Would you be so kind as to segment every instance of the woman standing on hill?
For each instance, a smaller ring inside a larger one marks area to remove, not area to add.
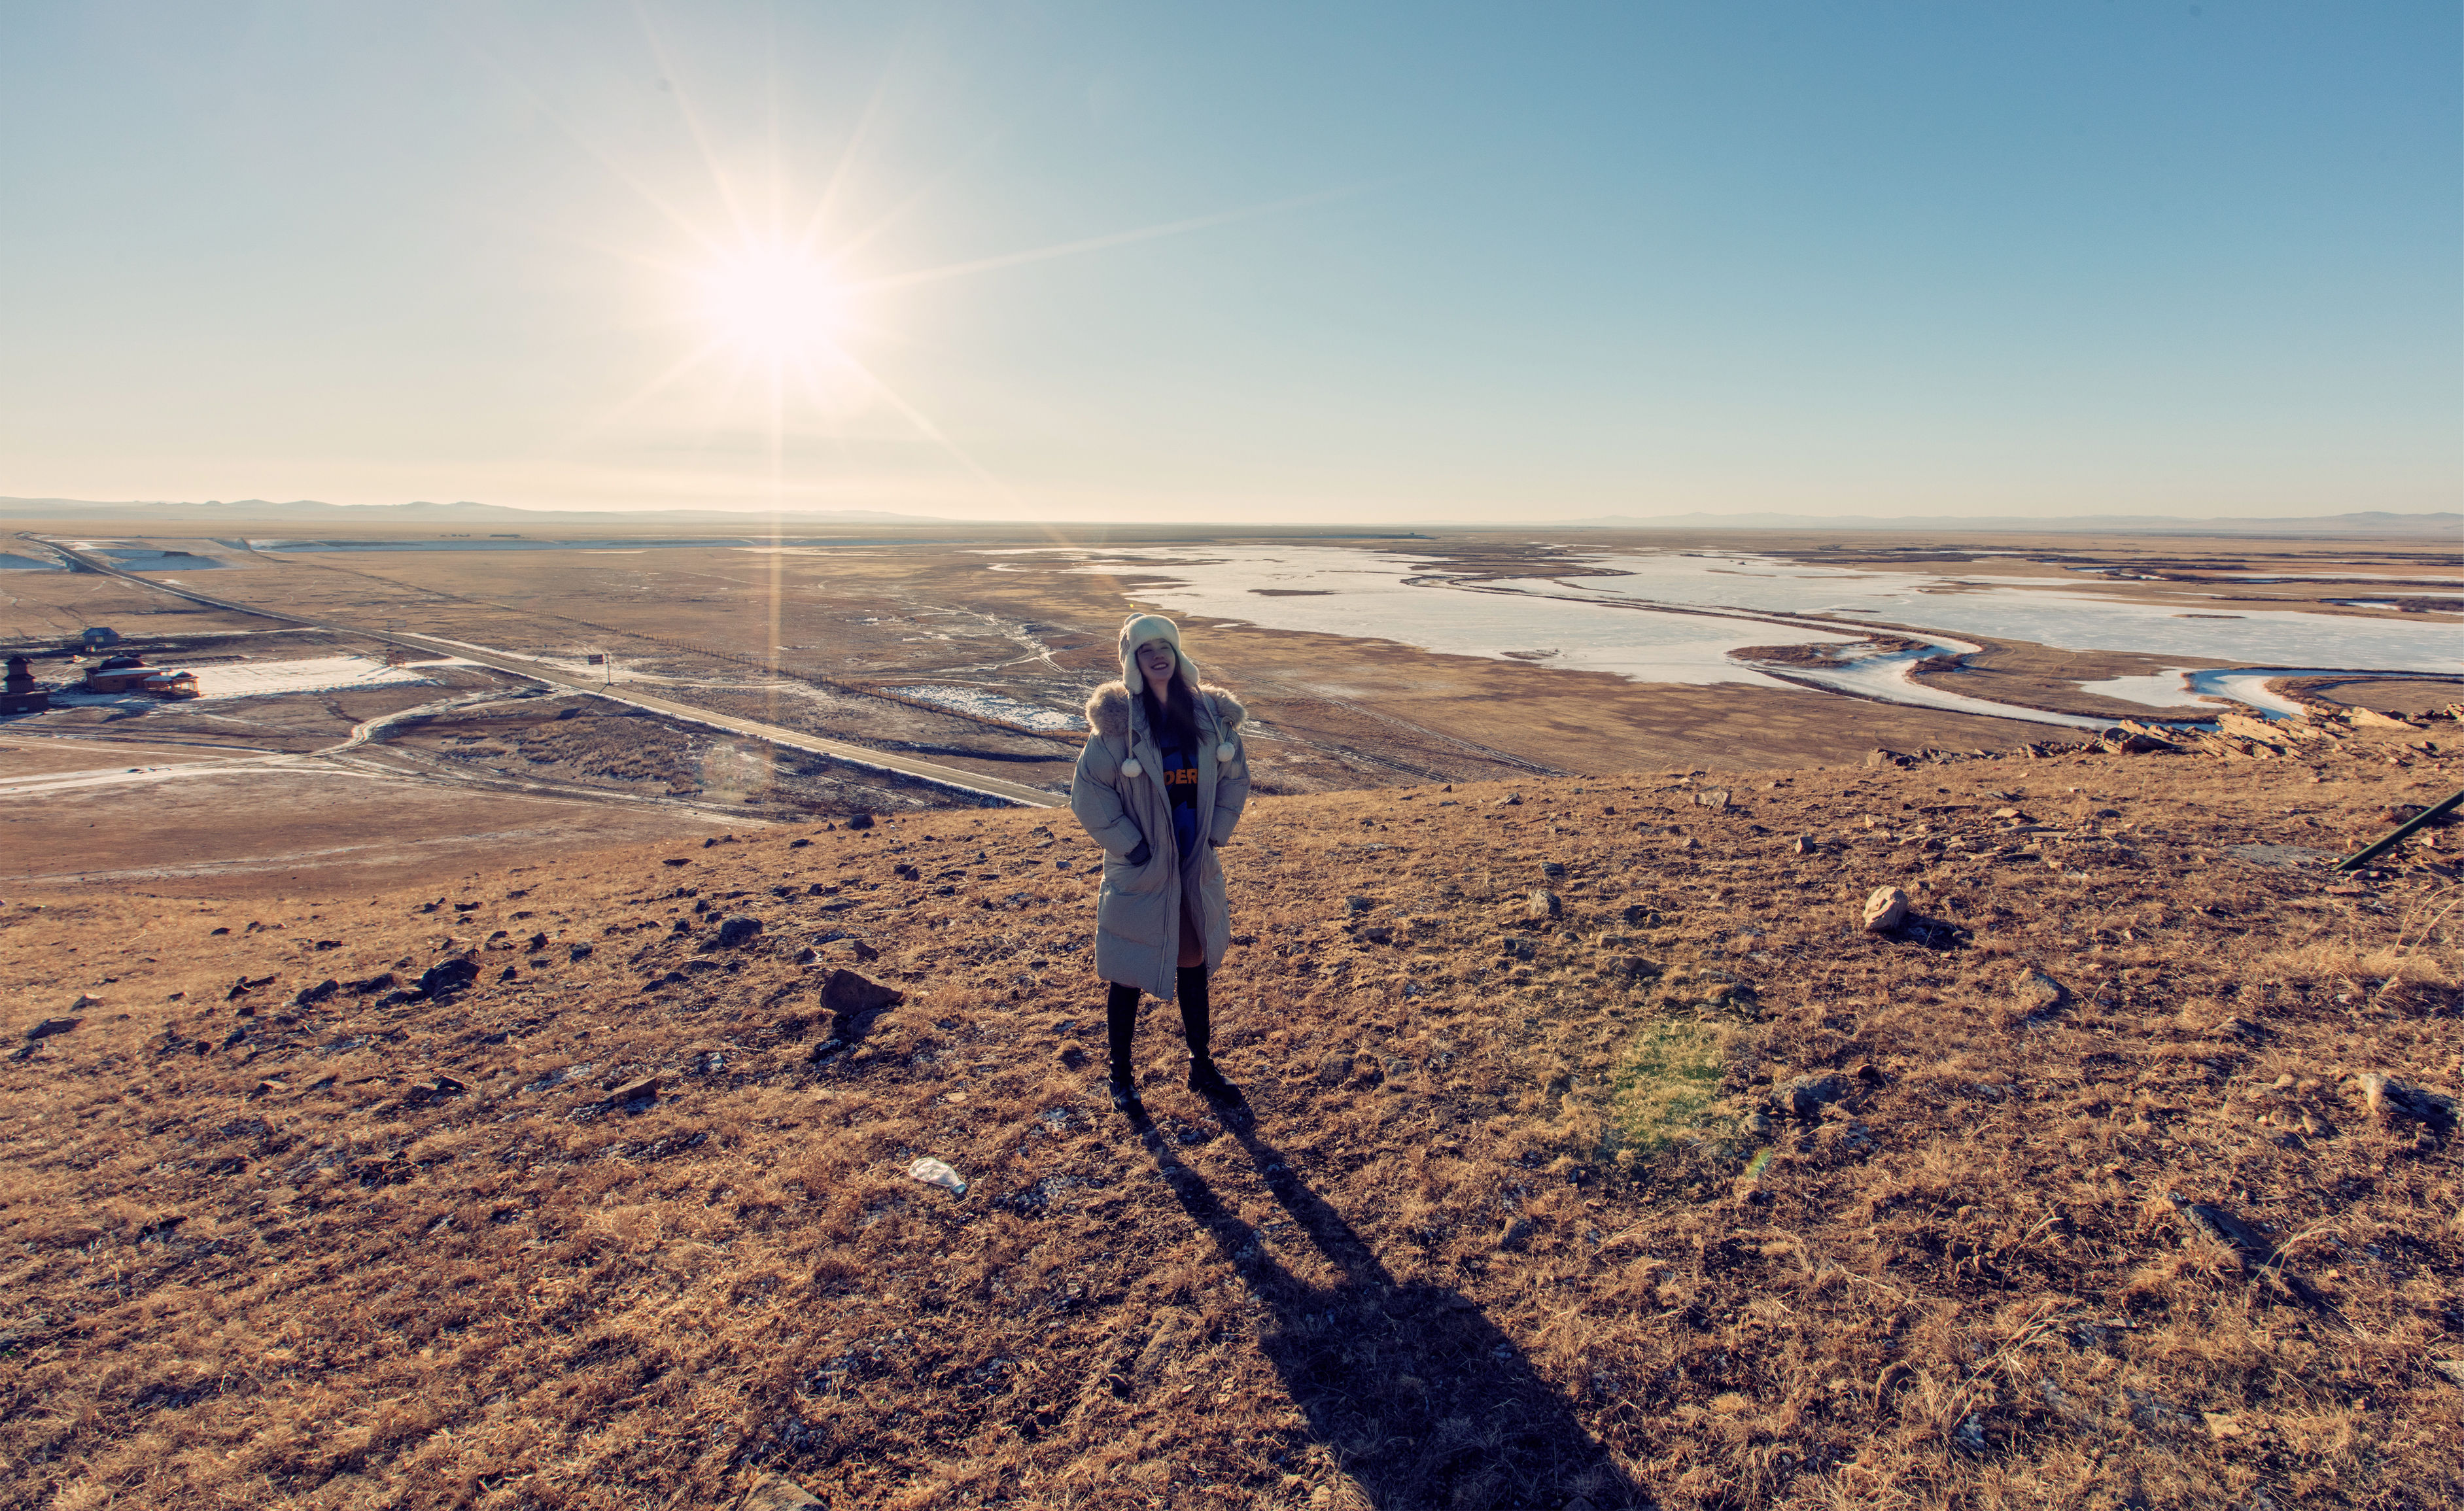
[[[1111,1093],[1116,1108],[1141,1112],[1131,1055],[1140,992],[1179,1004],[1191,1062],[1187,1085],[1212,1099],[1238,1104],[1242,1095],[1217,1069],[1210,1056],[1209,978],[1230,941],[1224,877],[1214,851],[1230,838],[1246,801],[1249,778],[1238,729],[1246,712],[1226,690],[1201,685],[1175,623],[1159,615],[1133,615],[1124,624],[1119,642],[1123,680],[1097,688],[1086,706],[1091,732],[1072,778],[1071,812],[1105,852],[1097,922],[1095,969],[1111,988],[1107,1007]]]

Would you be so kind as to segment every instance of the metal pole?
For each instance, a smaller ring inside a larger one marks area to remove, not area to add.
[[[2437,821],[2464,803],[2464,790],[2459,790],[2399,826],[2387,836],[2339,864],[2335,868],[2339,873],[2356,870],[2387,852],[2418,830]]]

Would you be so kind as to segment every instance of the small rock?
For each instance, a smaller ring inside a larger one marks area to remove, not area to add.
[[[2445,1359],[2431,1361],[2432,1369],[2452,1383],[2459,1387],[2464,1387],[2464,1359]]]
[[[1375,906],[1371,898],[1360,895],[1351,895],[1346,897],[1345,904],[1348,912],[1354,914],[1366,913]]]
[[[1392,942],[1395,931],[1391,926],[1380,926],[1368,927],[1360,931],[1360,937],[1372,943],[1384,945]]]
[[[432,998],[441,998],[466,989],[477,979],[479,969],[475,962],[466,957],[443,961],[424,973],[419,981],[419,988]]]
[[[647,1103],[655,1100],[661,1084],[659,1077],[651,1076],[638,1079],[618,1087],[610,1094],[609,1101],[618,1104]]]
[[[1496,805],[1504,806],[1522,805],[1524,800],[1520,794],[1510,794],[1506,798],[1499,799]]]
[[[893,865],[893,876],[899,880],[917,881],[921,879],[920,869],[913,864],[901,863]]]
[[[766,1475],[756,1484],[737,1511],[829,1511],[828,1502],[791,1479],[776,1475]]]
[[[80,1026],[82,1019],[77,1018],[49,1018],[38,1022],[27,1032],[26,1039],[31,1041],[72,1031]],[[80,997],[81,1002],[92,999]]]
[[[1841,1082],[1832,1076],[1800,1076],[1774,1089],[1772,1097],[1775,1106],[1783,1114],[1803,1118],[1815,1117],[1822,1106],[1837,1101],[1844,1094],[1845,1088]]]
[[[297,993],[294,999],[294,1006],[312,1006],[333,996],[341,988],[341,984],[337,979],[329,978]]]
[[[873,817],[869,813],[860,811],[845,821],[845,827],[851,830],[869,830],[874,826]]]
[[[2070,992],[2057,981],[2040,970],[2032,968],[2024,971],[2014,987],[2014,996],[2018,1006],[2029,1014],[2047,1012],[2060,1007],[2070,999]]]
[[[1331,1087],[1338,1085],[1352,1077],[1354,1063],[1353,1057],[1347,1053],[1327,1055],[1322,1059],[1316,1078],[1321,1085]]]
[[[793,957],[793,963],[801,965],[808,965],[816,963],[820,958],[818,950],[807,945]]]
[[[1895,887],[1885,887],[1875,890],[1867,899],[1862,911],[1864,931],[1879,933],[1896,929],[1905,920],[1908,909],[1908,898],[1903,890]]]
[[[279,1095],[286,1094],[289,1090],[288,1084],[280,1080],[259,1080],[251,1095],[253,1096]]]
[[[542,931],[534,933],[526,943],[526,950],[534,953],[545,950],[549,941],[547,935]]]
[[[1723,811],[1730,805],[1730,790],[1724,788],[1713,788],[1699,793],[1694,799],[1695,804],[1717,811]]]
[[[1511,1252],[1520,1251],[1527,1247],[1530,1237],[1535,1230],[1535,1225],[1529,1216],[1518,1215],[1508,1222],[1498,1240],[1498,1248]]]
[[[2299,1131],[2306,1137],[2317,1138],[2333,1137],[2336,1131],[2333,1126],[2316,1113],[2306,1111],[2300,1115],[2299,1124]]]
[[[1770,1137],[1776,1124],[1763,1111],[1754,1111],[1741,1121],[1741,1131],[1750,1137],[1761,1139]]]
[[[1869,768],[1904,766],[1909,762],[1907,757],[1885,748],[1876,748],[1868,752],[1863,762]]]
[[[903,993],[871,980],[852,971],[838,968],[825,981],[821,996],[822,1006],[830,1011],[843,1016],[853,1016],[899,1005],[905,1001]]]
[[[764,927],[760,919],[739,914],[728,917],[720,924],[716,942],[722,947],[737,947],[748,942],[760,933]]]
[[[86,994],[81,994],[71,1005],[71,1011],[83,1011],[101,1007],[104,1003],[100,997]]]
[[[569,961],[578,962],[590,958],[594,952],[594,945],[586,942],[578,942],[570,945],[568,951]]]
[[[1554,879],[1562,878],[1567,875],[1567,867],[1563,862],[1551,860],[1542,862],[1541,869],[1544,877]]]
[[[938,1159],[925,1157],[916,1159],[909,1166],[908,1174],[912,1179],[948,1191],[955,1195],[963,1195],[968,1189],[966,1181],[949,1165]]]
[[[1066,1041],[1058,1047],[1057,1056],[1062,1064],[1067,1068],[1075,1069],[1083,1067],[1088,1059],[1085,1049],[1075,1041]]]
[[[1553,892],[1543,888],[1530,891],[1527,904],[1527,915],[1533,918],[1556,919],[1563,915],[1563,901]]]
[[[2372,1113],[2390,1123],[2419,1122],[2441,1133],[2452,1130],[2457,1122],[2453,1099],[2411,1085],[2386,1075],[2373,1073],[2360,1077],[2366,1106]]]

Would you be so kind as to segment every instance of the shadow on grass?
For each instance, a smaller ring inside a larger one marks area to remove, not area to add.
[[[1268,1191],[1303,1235],[1345,1278],[1331,1286],[1308,1284],[1271,1257],[1261,1234],[1228,1208],[1200,1175],[1176,1158],[1166,1134],[1144,1117],[1135,1124],[1141,1141],[1177,1200],[1216,1244],[1275,1322],[1261,1345],[1311,1428],[1376,1506],[1394,1511],[1435,1506],[1565,1506],[1578,1497],[1601,1511],[1650,1504],[1576,1418],[1565,1398],[1536,1373],[1520,1349],[1467,1299],[1443,1286],[1397,1282],[1338,1212],[1301,1181],[1245,1114],[1224,1119]]]

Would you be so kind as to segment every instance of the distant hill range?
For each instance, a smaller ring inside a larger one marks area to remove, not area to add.
[[[94,518],[124,514],[154,520],[279,522],[390,527],[458,523],[568,527],[586,525],[732,525],[739,529],[777,518],[801,524],[857,524],[944,525],[966,522],[927,516],[870,511],[794,511],[776,515],[750,510],[569,511],[534,509],[462,501],[448,503],[417,501],[394,505],[339,505],[310,500],[276,502],[255,499],[232,501],[95,501],[71,499],[0,497],[0,516],[22,518]]]
[[[1035,522],[979,520],[862,510],[765,512],[756,510],[670,509],[644,511],[575,511],[525,508],[472,502],[339,505],[316,501],[97,501],[53,498],[0,497],[0,517],[99,519],[121,515],[153,522],[253,522],[394,527],[458,524],[521,526],[560,531],[582,527],[685,526],[740,531],[772,522],[801,526],[892,525],[906,527],[1030,528]],[[2364,513],[2277,518],[2210,518],[2108,515],[2034,517],[1816,515],[1770,513],[1614,515],[1538,522],[1418,522],[1417,529],[1457,530],[1821,531],[1912,533],[2104,534],[2194,536],[2452,537],[2464,544],[2464,513]],[[1173,527],[1178,533],[1222,528],[1273,535],[1278,527],[1188,520]],[[1124,523],[1082,522],[1093,529],[1119,531]],[[1327,526],[1294,528],[1322,535]]]
[[[2464,513],[2449,512],[2409,514],[2361,512],[2328,515],[2273,518],[2191,518],[2172,516],[2107,515],[2035,517],[1925,516],[1822,516],[1766,513],[1720,515],[1704,513],[1647,516],[1616,515],[1559,521],[1542,528],[1575,529],[1700,531],[1712,530],[1843,531],[1965,533],[2150,534],[2175,536],[2384,536],[2408,537],[2448,536],[2464,545]]]

